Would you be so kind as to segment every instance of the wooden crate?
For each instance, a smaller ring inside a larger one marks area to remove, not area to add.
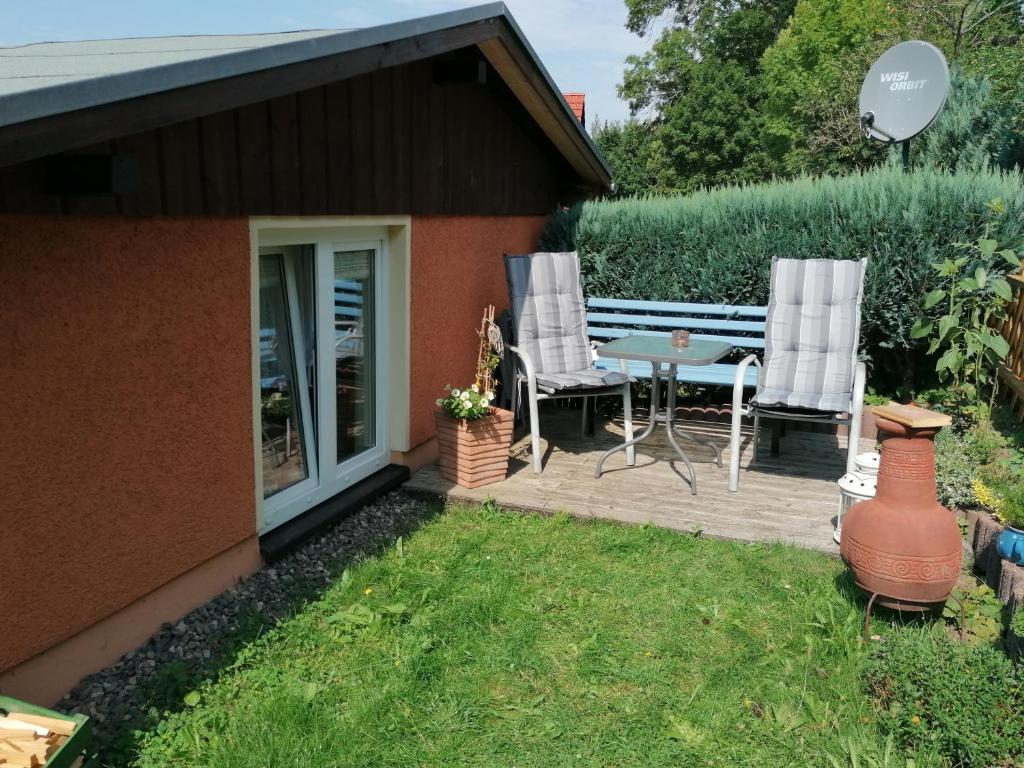
[[[56,752],[52,754],[45,764],[46,768],[98,768],[99,762],[92,750],[92,726],[89,718],[83,715],[65,715],[9,697],[0,695],[0,710],[7,712],[17,712],[74,723],[74,730]],[[0,763],[0,768],[5,764]]]

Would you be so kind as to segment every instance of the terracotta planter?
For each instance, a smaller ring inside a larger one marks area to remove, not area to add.
[[[936,496],[934,438],[938,428],[913,428],[879,417],[877,422],[881,435],[882,446],[876,498],[853,505],[844,517],[840,552],[843,559],[852,570],[857,585],[869,594],[878,595],[878,604],[901,610],[925,610],[943,603],[949,596],[960,572],[962,553],[961,536],[955,515],[938,503]]]
[[[441,409],[435,410],[435,419],[439,449],[439,464],[442,477],[463,487],[474,488],[498,482],[506,478],[513,427],[513,415],[510,411],[494,408],[490,416],[472,421],[452,419]]]

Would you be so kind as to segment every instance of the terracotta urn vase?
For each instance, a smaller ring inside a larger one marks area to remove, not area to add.
[[[435,411],[435,419],[439,448],[439,466],[442,477],[463,487],[474,488],[499,482],[506,477],[513,429],[513,414],[508,410],[493,408],[490,415],[478,420],[453,419],[440,408]]]
[[[899,610],[921,611],[939,606],[949,597],[960,572],[962,551],[960,530],[954,514],[938,503],[936,489],[934,437],[949,418],[912,406],[890,406],[875,409],[881,444],[881,457],[875,498],[855,504],[844,516],[840,550],[841,556],[851,570],[857,585],[884,606]]]

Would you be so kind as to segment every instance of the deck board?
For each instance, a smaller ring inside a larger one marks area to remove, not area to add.
[[[715,466],[712,450],[684,438],[680,440],[698,474],[698,496],[692,496],[686,483],[676,471],[672,451],[660,425],[650,440],[638,446],[636,467],[627,468],[624,453],[608,458],[601,479],[593,478],[593,468],[602,452],[623,440],[621,420],[599,422],[592,437],[579,436],[579,411],[552,407],[541,415],[545,470],[537,476],[529,466],[529,435],[520,435],[513,445],[508,476],[503,482],[476,489],[464,489],[441,478],[435,464],[420,469],[405,485],[406,491],[477,503],[489,498],[508,508],[546,513],[564,512],[582,518],[601,518],[629,524],[650,524],[683,531],[699,531],[711,537],[757,542],[784,542],[832,554],[839,553],[832,536],[839,498],[836,482],[845,470],[846,437],[792,430],[782,440],[782,451],[776,458],[769,455],[767,433],[762,436],[762,452],[756,465],[751,465],[750,429],[745,429],[739,492],[728,492],[728,423],[686,420],[682,425],[723,448],[723,468]],[[645,428],[646,420],[636,419],[634,429],[638,432]],[[861,450],[871,450],[874,441],[863,440]]]

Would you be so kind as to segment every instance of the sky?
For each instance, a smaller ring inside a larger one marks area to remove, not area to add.
[[[159,0],[0,0],[0,46],[35,42],[119,37],[266,32],[307,29],[365,27],[479,4],[481,0]],[[561,90],[585,92],[588,127],[597,119],[618,121],[628,117],[628,106],[616,96],[616,87],[621,81],[625,56],[647,50],[652,43],[625,30],[626,9],[623,0],[505,0],[508,7]]]

